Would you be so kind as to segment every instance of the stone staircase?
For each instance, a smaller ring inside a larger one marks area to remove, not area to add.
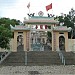
[[[12,66],[21,66],[25,64],[25,57],[24,46],[23,45],[19,45],[17,48],[17,52],[11,52],[11,54],[3,61],[1,65]]]
[[[25,63],[25,52],[12,52],[1,64],[1,65],[10,66],[21,66],[25,64],[24,61]]]
[[[60,60],[57,52],[54,52],[50,51],[52,52],[48,51],[29,51],[31,52],[27,52],[27,65],[33,66],[37,65],[35,66],[39,65],[40,66],[47,65],[62,65],[61,60]],[[24,66],[25,64],[25,52],[12,52],[2,63],[1,65],[8,66]]]
[[[75,65],[75,53],[71,52],[65,52],[64,50],[63,54],[65,58],[65,61],[66,65]]]
[[[54,65],[63,65],[61,62],[61,61],[57,52],[51,51],[30,51],[28,52],[27,53],[27,65],[30,66],[42,66],[47,65],[45,66]],[[12,52],[0,65],[9,66],[24,66],[25,64],[25,52],[23,51],[19,51],[21,52]],[[63,52],[65,58],[66,64],[67,65],[75,65],[75,53],[71,52]]]
[[[47,51],[35,51],[33,52],[34,51],[26,53],[28,54],[28,65],[35,65],[33,66],[38,65],[42,65],[40,66],[47,65],[62,65],[61,60],[60,60],[57,52]]]

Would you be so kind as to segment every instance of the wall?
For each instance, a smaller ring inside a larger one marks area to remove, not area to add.
[[[66,32],[64,33],[65,41],[65,49],[67,53],[68,51],[68,32]]]
[[[52,51],[55,51],[59,50],[59,37],[62,36],[65,38],[65,50],[68,51],[68,32],[62,32],[65,34],[59,34],[59,31],[53,31],[52,34],[52,48],[53,46]]]
[[[24,42],[23,40],[24,44],[24,51],[29,51],[30,49],[30,43],[31,45],[30,40],[30,31],[23,31]],[[27,46],[28,46],[28,47],[27,48]]]
[[[14,42],[13,48],[13,52],[17,52],[17,39],[18,31],[14,31],[14,38],[13,42]]]
[[[57,50],[59,46],[59,41],[58,43],[59,39],[59,32],[52,32],[52,51],[56,51]]]
[[[68,39],[68,51],[74,51],[75,53],[75,39]]]

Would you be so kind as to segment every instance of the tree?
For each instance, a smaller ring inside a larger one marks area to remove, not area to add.
[[[11,31],[3,26],[0,26],[0,46],[1,48],[10,49],[10,47],[9,43],[12,36],[12,35]]]
[[[75,25],[74,27],[75,22],[75,18],[74,13],[75,15],[75,10],[72,8],[69,12],[69,14],[64,14],[60,16],[54,18],[57,19],[58,17],[59,21],[59,26],[61,22],[63,25],[64,26],[71,27],[72,29],[71,33],[70,31],[68,35],[70,39],[73,33],[73,36],[75,36],[74,33],[75,35]]]
[[[19,25],[21,21],[19,20],[7,18],[3,17],[4,18],[0,18],[0,25],[4,26],[6,28],[10,29],[10,24],[14,26],[17,25]]]

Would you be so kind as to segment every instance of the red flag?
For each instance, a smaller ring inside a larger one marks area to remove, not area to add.
[[[37,24],[36,26],[36,30],[38,28]]]
[[[47,29],[47,25],[45,25],[45,29]]]
[[[30,1],[27,6],[28,10],[30,7]]]
[[[51,4],[46,6],[46,10],[48,11],[48,10],[52,9],[52,2]]]
[[[43,29],[43,25],[40,25],[40,29]]]

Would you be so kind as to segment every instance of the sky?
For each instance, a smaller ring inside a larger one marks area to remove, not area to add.
[[[68,14],[71,9],[71,8],[75,9],[75,0],[0,0],[0,17],[5,17],[13,19],[15,19],[23,21],[25,16],[27,18],[28,18],[27,14],[29,13],[29,8],[28,10],[27,6],[30,1],[30,13],[35,13],[35,15],[38,15],[38,12],[41,11],[44,13],[44,16],[47,16],[48,12],[49,14],[53,14],[57,16],[61,15],[61,13]],[[46,11],[46,6],[52,3],[52,9],[48,11]]]

